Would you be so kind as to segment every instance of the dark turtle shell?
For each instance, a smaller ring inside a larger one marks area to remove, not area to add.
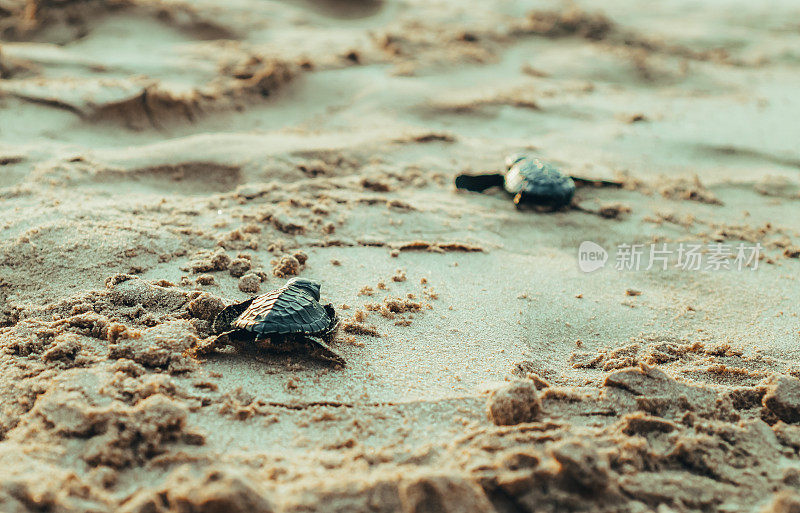
[[[570,205],[575,192],[575,182],[569,177],[564,175],[551,165],[544,163],[539,160],[515,155],[506,160],[509,167],[504,177],[504,187],[506,191],[514,196],[513,201],[518,208],[524,205],[547,207],[555,209]]]
[[[229,306],[220,313],[214,323],[213,330],[219,333],[228,329],[242,329],[262,336],[296,334],[319,334],[328,330],[335,321],[335,314],[332,307],[325,307],[319,303],[320,283],[304,278],[293,278],[282,287],[239,304]]]

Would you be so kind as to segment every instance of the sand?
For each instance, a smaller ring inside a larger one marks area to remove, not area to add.
[[[11,512],[405,511],[796,512],[800,507],[800,289],[797,282],[800,239],[798,6],[787,0],[762,4],[738,0],[577,2],[267,1],[41,1],[0,0],[0,510]],[[323,301],[333,303],[344,322],[335,347],[348,363],[342,369],[303,355],[234,350],[193,358],[221,307],[279,287],[295,275],[321,280]],[[548,214],[516,210],[503,192],[465,193],[452,186],[459,173],[501,172],[506,154],[522,150],[587,180],[620,180],[622,188],[579,187],[574,208]],[[762,244],[758,269],[741,271],[615,270],[617,244]],[[611,252],[606,268],[587,274],[578,267],[578,246],[591,240]]]

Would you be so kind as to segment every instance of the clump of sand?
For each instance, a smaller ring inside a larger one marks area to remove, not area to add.
[[[536,387],[532,381],[516,381],[494,391],[487,404],[488,418],[497,425],[511,425],[535,421],[541,413],[541,404]]]

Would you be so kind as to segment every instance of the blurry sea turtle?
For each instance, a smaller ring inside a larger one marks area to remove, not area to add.
[[[210,342],[194,350],[194,354],[205,354],[230,344],[244,348],[255,348],[281,352],[306,352],[317,358],[341,365],[345,364],[345,360],[330,347],[338,331],[339,319],[332,305],[319,303],[321,286],[319,282],[304,278],[293,278],[282,287],[267,293],[224,308],[214,319],[211,329],[218,336]]]
[[[463,174],[457,176],[455,182],[456,188],[477,192],[481,192],[493,186],[501,186],[510,195],[517,208],[531,207],[538,210],[557,210],[571,205],[577,185],[611,186],[620,187],[621,183],[605,180],[595,180],[565,175],[552,165],[520,153],[515,153],[506,158],[506,172],[502,174],[483,174],[479,175]]]

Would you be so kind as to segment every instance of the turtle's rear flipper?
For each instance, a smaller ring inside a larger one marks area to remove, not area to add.
[[[504,178],[502,174],[484,174],[480,175],[460,174],[455,179],[455,185],[457,188],[474,192],[482,192],[491,187],[498,186],[502,187],[504,183]]]
[[[215,337],[210,337],[202,340],[192,347],[187,350],[184,354],[193,357],[212,354],[218,350],[232,344],[236,345],[237,342],[249,338],[248,333],[244,330],[239,329],[224,332]]]
[[[592,187],[599,188],[603,187],[620,188],[624,185],[622,181],[601,179],[592,179],[584,177],[570,176],[570,177],[578,187]]]
[[[346,363],[343,357],[336,352],[324,341],[316,337],[307,337],[305,340],[308,351],[310,355],[320,360],[321,360],[344,367]]]

